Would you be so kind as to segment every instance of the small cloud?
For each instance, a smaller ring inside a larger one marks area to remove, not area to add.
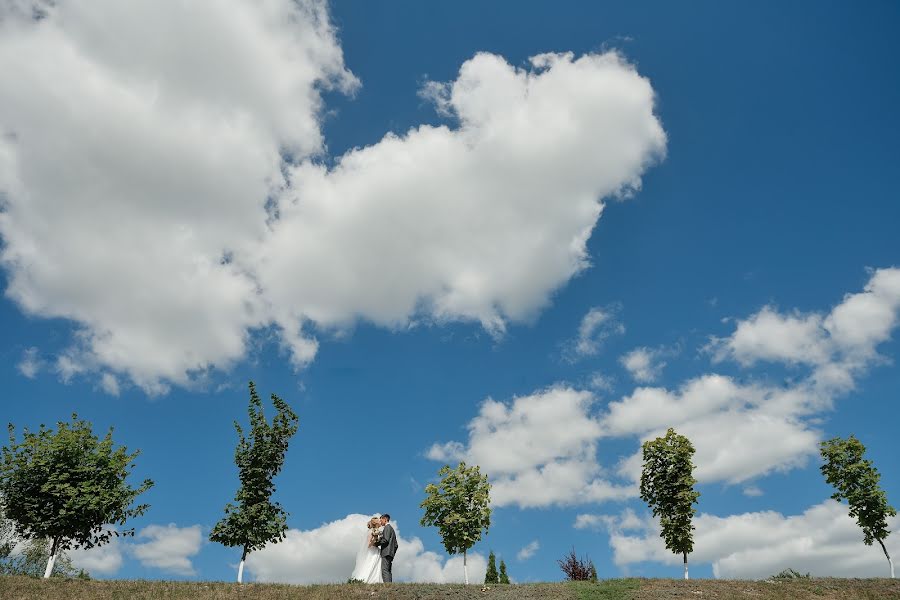
[[[429,80],[424,83],[417,94],[422,100],[433,104],[438,114],[443,117],[448,118],[454,116],[455,112],[451,100],[451,86],[446,83],[438,82]]]
[[[539,541],[534,540],[519,550],[516,556],[518,561],[522,561],[527,560],[533,556],[537,551],[540,547]]]
[[[573,525],[574,529],[590,529],[597,530],[603,528],[607,522],[607,518],[605,515],[585,514],[578,514]]]
[[[742,491],[745,496],[752,497],[758,497],[763,495],[765,493],[758,486],[752,485],[744,487]]]
[[[120,389],[118,379],[113,375],[109,373],[104,373],[101,378],[100,386],[107,394],[118,397],[120,393]]]
[[[665,353],[663,349],[653,349],[646,347],[640,347],[633,350],[621,357],[620,362],[630,374],[634,380],[640,383],[651,383],[657,379],[666,365],[666,361],[660,360]]]
[[[598,391],[611,392],[614,387],[614,378],[604,374],[599,371],[596,371],[590,375],[588,386],[592,389]]]
[[[453,441],[442,444],[434,443],[425,454],[428,459],[441,462],[448,462],[461,459],[465,453],[465,449],[461,443]]]
[[[566,344],[564,355],[570,362],[574,362],[581,358],[596,355],[605,340],[613,335],[620,335],[625,333],[625,327],[617,318],[620,309],[616,304],[606,307],[593,307],[583,317],[579,325],[577,336]]]
[[[39,349],[36,347],[30,347],[24,351],[22,360],[18,363],[17,368],[21,374],[30,379],[34,379],[44,366],[44,362],[40,356]]]
[[[68,384],[74,376],[84,373],[88,367],[78,358],[74,352],[59,355],[56,361],[55,369],[60,378],[63,383]]]
[[[640,530],[646,527],[646,522],[639,517],[632,509],[626,508],[619,515],[589,514],[581,514],[577,515],[573,527],[576,529],[607,530],[611,532],[617,532],[633,530]]]

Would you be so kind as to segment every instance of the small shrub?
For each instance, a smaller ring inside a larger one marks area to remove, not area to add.
[[[777,574],[772,576],[770,579],[782,580],[785,579],[807,579],[811,578],[810,572],[803,574],[791,568],[788,568]]]
[[[557,561],[561,569],[565,574],[568,581],[590,581],[592,573],[592,561],[588,558],[579,558],[573,548],[563,559]]]

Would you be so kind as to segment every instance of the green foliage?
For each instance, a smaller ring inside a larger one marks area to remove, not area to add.
[[[693,467],[692,459],[695,449],[687,438],[676,433],[673,428],[669,428],[665,436],[645,442],[642,446],[644,464],[641,476],[640,489],[641,498],[650,506],[654,516],[660,517],[661,535],[665,541],[666,548],[675,553],[686,555],[693,551],[692,518],[696,511],[694,507],[700,494],[693,487],[696,481],[692,474]]]
[[[484,583],[487,584],[499,584],[499,576],[496,565],[496,558],[494,552],[490,551],[488,559],[488,563]]]
[[[7,555],[7,557],[0,557],[0,575],[21,575],[38,578],[43,576],[50,551],[51,542],[45,538],[35,538],[24,543],[24,547],[14,555]],[[89,573],[75,568],[68,554],[64,551],[60,551],[54,565],[53,571],[51,576],[69,578],[90,579]]]
[[[366,584],[363,580],[353,578],[349,578],[347,581],[347,584],[356,585]]]
[[[504,560],[501,559],[500,566],[498,584],[511,584],[507,573],[507,568]]]
[[[821,443],[821,453],[824,463],[820,468],[828,483],[837,491],[830,497],[838,501],[848,500],[850,517],[855,517],[864,534],[864,543],[871,546],[875,540],[880,542],[888,536],[887,519],[897,514],[896,510],[888,504],[885,492],[879,487],[880,475],[870,460],[864,459],[865,446],[852,435],[847,439],[836,437]]]
[[[298,429],[298,418],[287,403],[273,393],[271,399],[277,412],[270,425],[265,417],[262,402],[256,391],[254,383],[249,382],[250,399],[248,409],[250,430],[247,436],[238,422],[233,423],[239,438],[235,453],[235,462],[239,471],[240,486],[235,496],[235,504],[229,503],[224,507],[225,516],[212,529],[209,539],[229,547],[243,547],[243,558],[250,552],[263,548],[268,543],[277,543],[283,539],[287,528],[286,521],[288,514],[279,503],[270,501],[275,489],[273,479],[282,469],[289,441]]]
[[[102,440],[93,434],[91,424],[73,414],[71,423],[59,422],[55,431],[42,425],[37,432],[23,431],[23,440],[17,444],[13,425],[9,425],[9,446],[3,448],[0,463],[0,494],[4,499],[6,517],[13,522],[16,534],[25,540],[46,539],[51,540],[51,553],[75,547],[89,548],[107,543],[114,536],[134,534],[133,529],[120,531],[106,526],[113,525],[124,526],[128,519],[143,514],[149,506],[144,504],[131,507],[136,498],[152,486],[153,482],[147,478],[139,488],[132,488],[126,481],[132,470],[139,451],[131,453],[124,447],[114,447],[111,428]]]
[[[596,583],[598,580],[598,574],[595,566],[592,559],[589,564],[589,581]]]
[[[785,579],[808,579],[812,578],[810,573],[803,574],[791,568],[788,568],[775,575],[773,575],[770,579],[780,580]]]
[[[442,478],[438,484],[428,484],[425,489],[427,497],[420,505],[425,511],[420,525],[438,527],[446,551],[450,554],[464,553],[474,545],[489,530],[491,513],[489,502],[490,485],[486,475],[482,475],[478,466],[468,467],[461,461],[454,470],[448,464],[441,468],[437,474]]]

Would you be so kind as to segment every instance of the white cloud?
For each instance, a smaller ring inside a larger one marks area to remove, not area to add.
[[[745,366],[762,360],[796,363],[819,364],[828,358],[822,327],[822,316],[815,314],[803,315],[798,313],[787,315],[780,314],[772,306],[766,306],[748,319],[740,321],[732,335],[724,339],[716,339],[711,347],[718,362],[730,356]]]
[[[101,377],[100,382],[100,386],[107,394],[114,396],[119,396],[120,390],[118,379],[110,373],[104,373]]]
[[[514,398],[510,404],[488,399],[482,404],[478,415],[469,423],[469,438],[467,444],[452,442],[433,445],[426,455],[435,460],[460,459],[480,466],[492,482],[491,499],[495,506],[516,505],[523,507],[536,507],[625,498],[635,494],[634,486],[618,486],[606,480],[597,460],[597,441],[602,433],[600,423],[589,413],[594,399],[592,393],[565,387],[555,387],[527,396]]]
[[[191,559],[199,552],[203,542],[200,525],[179,527],[174,524],[163,525],[150,525],[140,530],[132,542],[114,535],[109,543],[89,549],[72,549],[69,553],[75,566],[84,569],[92,575],[112,575],[118,572],[126,555],[130,555],[138,559],[142,565],[181,575],[196,575]]]
[[[179,527],[171,523],[165,526],[151,525],[140,530],[137,535],[137,539],[150,541],[131,544],[129,549],[133,554],[143,565],[182,575],[191,575],[196,574],[191,559],[199,552],[203,542],[200,525],[185,527]]]
[[[752,497],[759,497],[765,494],[762,489],[755,485],[748,485],[743,488],[742,492],[745,496]]]
[[[572,526],[576,529],[590,529],[595,530],[606,529],[618,531],[637,530],[645,528],[646,526],[645,520],[641,518],[630,508],[625,508],[620,515],[588,514],[578,514]]]
[[[259,582],[307,583],[344,583],[352,573],[358,551],[365,544],[366,522],[371,516],[352,514],[344,518],[324,524],[318,528],[306,531],[292,529],[288,531],[286,539],[278,544],[271,544],[262,550],[250,554],[245,567]],[[393,564],[394,581],[428,582],[443,583],[464,581],[462,556],[446,557],[424,549],[422,541],[415,537],[408,539],[402,537],[398,524],[392,521],[398,535],[399,548]],[[483,580],[487,563],[481,553],[470,553],[467,560],[470,580],[476,581]]]
[[[212,368],[225,369],[244,356],[254,329],[274,325],[297,366],[311,361],[317,350],[316,333],[348,326],[361,319],[392,328],[417,320],[478,322],[497,334],[510,322],[530,319],[547,304],[552,293],[589,264],[585,246],[609,196],[636,190],[644,170],[664,153],[665,135],[655,114],[651,84],[615,53],[536,56],[527,69],[515,68],[496,55],[478,54],[463,64],[455,82],[428,85],[442,110],[458,119],[458,126],[422,126],[345,154],[331,170],[314,161],[323,151],[320,90],[326,86],[351,91],[358,82],[347,70],[323,1],[144,0],[127,5],[104,0],[90,3],[55,2],[40,21],[6,15],[0,25],[0,167],[2,263],[8,274],[7,294],[26,314],[74,320],[80,330],[57,364],[63,378],[96,371],[131,381],[150,393],[163,393],[170,384],[187,385]]]
[[[35,378],[38,373],[42,370],[44,363],[40,355],[39,349],[35,347],[30,347],[24,351],[21,361],[17,364],[17,368],[21,374],[30,379]]]
[[[522,561],[527,560],[534,556],[539,549],[540,545],[539,541],[534,540],[519,550],[516,556],[517,560]]]
[[[622,357],[620,361],[636,382],[643,383],[647,383],[655,381],[661,374],[666,362],[661,359],[663,351],[659,349],[653,349],[646,347],[639,347],[629,352]]]
[[[83,569],[93,576],[102,575],[112,575],[120,569],[123,562],[123,548],[125,544],[117,537],[113,537],[109,543],[89,549],[75,549],[68,551],[73,564],[76,568]]]
[[[591,374],[588,384],[588,387],[599,392],[611,392],[614,388],[615,380],[610,376],[598,371]]]
[[[592,356],[597,354],[603,341],[612,335],[622,335],[625,331],[625,327],[616,317],[617,307],[593,307],[585,314],[579,325],[577,337],[569,343],[566,350],[568,358],[573,361],[586,356]]]
[[[777,470],[784,471],[804,464],[809,456],[816,454],[819,432],[800,416],[814,400],[812,394],[804,389],[783,389],[752,385],[739,385],[730,378],[719,375],[706,375],[687,381],[677,393],[661,388],[638,388],[631,395],[608,405],[608,411],[602,420],[604,430],[614,436],[639,434],[641,441],[664,435],[667,428],[672,427],[690,439],[696,450],[694,462],[697,466],[694,474],[701,482],[724,481],[738,483]],[[641,455],[639,450],[619,465],[619,474],[636,481],[640,475]]]
[[[874,271],[862,292],[848,295],[826,315],[818,313],[802,314],[795,312],[784,316],[768,305],[746,320],[739,321],[733,334],[724,338],[712,338],[708,347],[717,362],[731,358],[744,365],[751,365],[759,361],[769,361],[810,365],[814,370],[811,382],[825,393],[845,392],[853,387],[853,378],[878,359],[877,346],[888,339],[897,323],[900,310],[900,268],[882,268]]]
[[[319,87],[352,88],[355,80],[347,73],[323,3],[316,0],[248,2],[234,0],[189,2],[144,0],[127,4],[107,0],[89,3],[61,2],[46,5],[48,15],[39,21],[7,15],[0,22],[0,192],[6,196],[0,226],[4,245],[0,260],[9,273],[7,293],[27,314],[71,319],[81,326],[62,374],[105,368],[124,374],[149,391],[161,391],[160,380],[185,383],[191,374],[214,365],[222,368],[243,355],[248,329],[266,322],[253,273],[226,257],[242,254],[266,232],[266,199],[282,187],[281,152],[302,158],[322,151]]]
[[[503,403],[488,398],[482,405],[478,415],[469,423],[469,440],[433,444],[426,456],[443,461],[461,460],[480,465],[492,480],[492,502],[497,506],[543,507],[624,499],[636,495],[642,460],[640,449],[619,461],[612,472],[598,462],[597,451],[604,438],[637,437],[640,442],[663,435],[670,426],[689,438],[695,447],[695,475],[700,482],[745,483],[759,477],[804,466],[818,451],[820,417],[837,395],[853,387],[856,378],[878,359],[876,344],[889,338],[896,321],[884,308],[900,309],[900,269],[876,270],[863,293],[850,295],[824,319],[814,320],[827,329],[832,321],[848,321],[843,312],[848,305],[875,317],[859,317],[869,322],[851,345],[842,342],[829,361],[810,366],[809,374],[782,387],[750,377],[742,382],[724,375],[708,374],[688,379],[675,391],[660,387],[637,387],[631,394],[609,403],[600,415],[592,415],[593,393],[560,385]],[[766,349],[767,354],[788,359],[789,351]],[[819,356],[802,343],[802,356]],[[747,486],[747,495],[756,494],[758,488]],[[740,346],[763,348],[762,344]]]
[[[578,514],[573,525],[574,529],[597,529],[604,524],[602,515],[586,514]]]
[[[700,514],[695,518],[694,551],[689,557],[691,564],[712,563],[714,576],[724,578],[764,578],[788,568],[818,576],[845,577],[886,577],[889,572],[887,561],[878,545],[864,546],[862,532],[847,512],[847,507],[831,500],[822,503],[811,507],[799,515],[786,516],[773,511],[754,512],[722,517]],[[627,535],[614,519],[610,526],[610,544],[614,553],[614,562],[620,566],[649,561],[675,565],[682,559],[665,549],[657,524],[652,519],[644,518],[642,532]],[[895,555],[900,551],[900,537],[890,536],[885,540],[889,552]],[[900,521],[895,517],[888,524],[895,530]]]
[[[784,471],[804,465],[816,452],[821,435],[816,420],[823,410],[830,408],[835,398],[853,388],[857,377],[882,359],[877,353],[877,345],[889,338],[900,310],[900,269],[890,268],[875,271],[861,293],[847,295],[828,315],[779,315],[768,307],[744,321],[739,321],[732,336],[712,341],[716,361],[728,356],[747,366],[758,360],[773,360],[808,367],[808,374],[784,386],[758,382],[751,377],[743,384],[723,375],[706,375],[688,380],[676,392],[661,388],[638,388],[630,395],[610,404],[601,425],[611,436],[639,435],[643,441],[663,434],[668,426],[687,436],[695,446],[696,477],[702,482],[719,481],[738,483],[775,471]],[[639,451],[619,464],[619,474],[635,479],[639,476],[641,459]]]

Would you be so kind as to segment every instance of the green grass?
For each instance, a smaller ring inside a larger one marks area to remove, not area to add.
[[[60,578],[45,580],[24,577],[0,576],[0,600],[616,600],[900,600],[900,580],[815,578],[772,581],[645,579],[611,579],[598,582],[546,583],[483,586],[479,584],[400,584],[378,585],[350,584],[321,585],[251,584],[240,585],[223,582],[184,582],[117,580],[68,580]]]
[[[596,582],[598,583],[582,582],[573,582],[569,584],[575,591],[577,600],[632,600],[635,596],[636,591],[640,588],[640,580],[636,579],[609,579]]]

